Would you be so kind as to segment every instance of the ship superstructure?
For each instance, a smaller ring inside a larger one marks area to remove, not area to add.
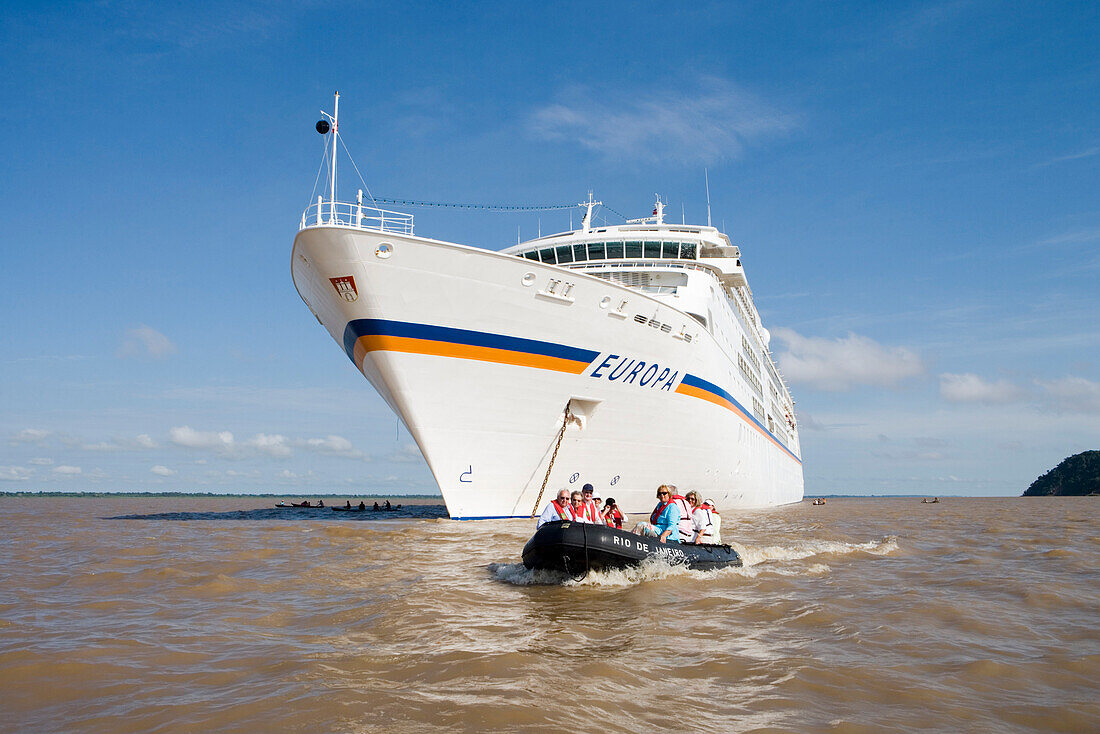
[[[666,223],[660,198],[651,216],[619,225],[595,226],[592,213],[600,205],[589,195],[581,228],[528,241],[498,252],[416,236],[412,215],[367,206],[360,195],[353,205],[320,198],[304,212],[292,254],[292,276],[302,299],[406,426],[433,473],[452,518],[529,517],[545,485],[541,505],[560,488],[593,483],[604,497],[614,496],[627,513],[649,512],[657,484],[670,483],[715,500],[720,509],[798,502],[803,496],[803,472],[793,400],[769,353],[769,332],[762,326],[741,261],[740,249],[714,227]]]

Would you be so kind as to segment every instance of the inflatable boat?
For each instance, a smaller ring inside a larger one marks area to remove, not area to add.
[[[615,569],[638,565],[650,557],[664,558],[672,565],[685,564],[691,569],[707,570],[730,566],[742,566],[742,561],[737,552],[727,545],[664,543],[653,538],[602,525],[564,521],[545,523],[526,543],[522,556],[524,566],[531,569],[559,570],[574,575],[593,570]]]

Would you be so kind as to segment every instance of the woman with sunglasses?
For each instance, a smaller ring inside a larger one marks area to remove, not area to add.
[[[680,543],[679,532],[680,511],[676,503],[672,502],[672,494],[670,485],[661,485],[657,490],[656,494],[658,501],[648,523],[644,522],[636,525],[633,532],[647,536],[656,538],[661,542],[671,542]]]

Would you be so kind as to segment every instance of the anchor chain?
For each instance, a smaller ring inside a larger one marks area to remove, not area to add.
[[[552,470],[563,437],[572,415],[570,411],[571,399],[567,403],[565,408],[563,424],[557,436],[555,448],[531,515],[532,519],[536,517],[538,513],[538,509]]]

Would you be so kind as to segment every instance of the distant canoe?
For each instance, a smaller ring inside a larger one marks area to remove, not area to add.
[[[302,503],[291,503],[289,504],[282,502],[274,504],[275,508],[288,509],[325,509],[325,505],[317,505]]]

